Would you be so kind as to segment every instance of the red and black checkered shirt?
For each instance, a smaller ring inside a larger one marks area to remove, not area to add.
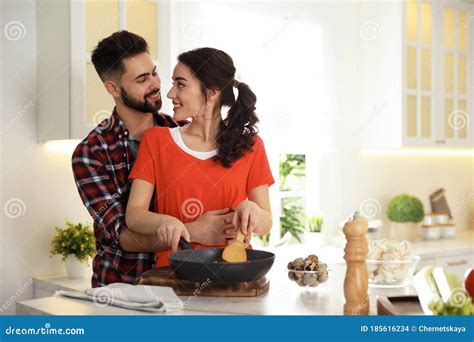
[[[143,272],[153,267],[155,260],[154,253],[133,253],[124,251],[119,244],[119,236],[127,227],[125,221],[125,212],[131,185],[128,177],[135,160],[128,138],[129,132],[115,110],[110,118],[103,121],[77,146],[72,156],[72,166],[75,180],[81,199],[94,220],[94,231],[97,253],[93,261],[92,287],[103,286],[114,282],[135,283]],[[161,113],[154,113],[155,125],[169,127],[176,127],[177,123],[169,116]]]

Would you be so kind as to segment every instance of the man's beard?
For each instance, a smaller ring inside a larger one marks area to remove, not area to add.
[[[161,97],[152,103],[148,103],[147,98],[151,95],[153,95],[161,90],[157,89],[145,94],[143,101],[134,98],[128,94],[126,90],[122,87],[120,87],[121,97],[124,104],[133,109],[144,113],[155,112],[161,109],[162,105]]]

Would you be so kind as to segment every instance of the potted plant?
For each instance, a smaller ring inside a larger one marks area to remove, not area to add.
[[[399,240],[406,240],[413,241],[417,237],[418,229],[418,223],[422,221],[424,216],[424,208],[422,202],[416,197],[406,194],[401,194],[391,199],[388,205],[387,212],[387,216],[391,223],[391,232],[390,237]]]
[[[55,227],[57,233],[52,240],[51,247],[51,256],[56,255],[61,255],[62,259],[65,263],[67,273],[70,278],[81,278],[86,276],[90,260],[96,253],[94,235],[90,225],[74,224],[70,222],[66,221],[67,228],[62,229]]]
[[[320,247],[322,242],[322,233],[321,233],[323,222],[323,217],[320,215],[310,216],[306,217],[307,226],[307,230],[304,234],[305,240],[306,245],[313,247]]]

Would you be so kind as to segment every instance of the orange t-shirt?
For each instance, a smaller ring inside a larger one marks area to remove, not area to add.
[[[250,192],[256,187],[267,184],[272,185],[274,181],[267,158],[263,142],[259,136],[254,137],[255,143],[251,151],[246,152],[243,157],[233,163],[232,168],[226,168],[212,158],[201,160],[189,154],[174,142],[169,127],[155,127],[146,131],[142,139],[134,166],[128,179],[138,178],[154,184],[156,197],[155,212],[175,217],[184,223],[195,221],[198,217],[208,211],[225,208],[234,208],[247,199]],[[168,257],[170,250],[157,252],[157,267],[168,266]],[[195,248],[212,247],[217,246],[202,246],[194,244]]]

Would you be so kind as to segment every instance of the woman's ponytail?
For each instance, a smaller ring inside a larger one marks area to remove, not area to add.
[[[216,140],[218,147],[218,154],[213,158],[226,167],[231,167],[233,163],[242,157],[244,153],[251,150],[254,143],[253,136],[257,134],[257,130],[256,125],[259,121],[255,112],[256,96],[252,91],[247,84],[235,81],[235,76],[236,70],[231,57],[226,53],[220,50],[212,48],[200,48],[182,53],[178,57],[178,61],[188,66],[201,83],[204,92],[205,89],[217,89],[221,90],[220,105],[230,107],[227,117],[221,122]],[[237,88],[238,94],[236,99],[233,92],[233,87]]]
[[[238,94],[237,98],[229,110],[226,118],[221,124],[219,133],[217,137],[217,144],[219,148],[218,153],[215,159],[222,163],[224,167],[231,167],[234,162],[242,157],[244,153],[250,150],[254,144],[253,136],[258,132],[256,126],[259,120],[255,112],[256,96],[246,83],[236,82],[236,86]]]

